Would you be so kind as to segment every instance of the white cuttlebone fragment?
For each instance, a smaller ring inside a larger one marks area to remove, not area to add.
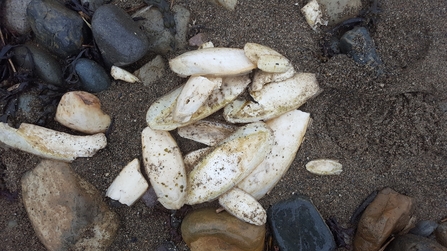
[[[218,5],[222,6],[228,10],[232,11],[234,10],[237,3],[237,0],[208,0],[211,2]]]
[[[278,116],[287,112],[298,108],[308,100],[321,92],[316,79],[315,74],[309,73],[296,73],[293,77],[281,82],[277,82],[266,85],[259,91],[250,93],[255,102],[246,100],[236,100],[225,107],[223,115],[228,122],[235,123],[247,123],[262,120],[267,120]]]
[[[240,219],[251,224],[258,225],[265,225],[267,217],[265,209],[262,206],[257,200],[244,191],[235,187],[226,193],[219,197],[219,203],[227,212]]]
[[[186,196],[187,180],[182,155],[178,147],[176,142],[172,137],[169,132],[153,130],[149,127],[146,127],[142,133],[143,160],[146,172],[154,189],[160,203],[167,209],[180,209],[184,204]]]
[[[323,14],[321,8],[321,7],[317,1],[318,0],[312,0],[302,8],[301,11],[305,18],[307,22],[311,27],[313,30],[317,30],[318,24],[327,26],[328,22],[328,21],[323,19]]]
[[[174,116],[174,120],[182,123],[186,123],[190,120],[192,115],[200,108],[209,97],[214,90],[219,88],[222,84],[222,78],[208,78],[201,76],[191,76],[182,89],[180,94],[177,99],[176,104],[173,115]]]
[[[138,159],[134,159],[123,168],[119,174],[114,180],[107,190],[106,196],[114,200],[117,200],[121,203],[130,206],[136,202],[147,190],[149,186],[148,183],[143,176],[140,171],[140,163]]]
[[[178,127],[191,124],[208,116],[220,109],[232,101],[243,92],[250,82],[248,75],[242,75],[244,76],[224,77],[222,80],[222,85],[220,89],[215,89],[209,97],[196,113],[194,113],[189,121],[185,123],[181,123],[174,120],[173,115],[173,110],[174,110],[177,98],[182,90],[183,86],[181,86],[157,100],[150,107],[147,112],[146,121],[151,128],[155,130],[165,130],[167,131],[176,129]]]
[[[107,146],[107,139],[103,133],[85,136],[80,136],[72,135],[31,124],[22,123],[18,129],[9,126],[8,124],[0,122],[0,141],[10,147],[18,149],[44,158],[60,160],[70,162],[79,157],[91,157],[99,150]]]
[[[197,204],[215,199],[232,188],[248,175],[265,157],[272,147],[273,139],[271,129],[261,122],[257,122],[240,127],[237,131],[214,147],[210,153],[201,159],[190,174],[188,180],[188,184],[186,204],[192,205]]]
[[[59,123],[71,129],[90,134],[105,132],[109,126],[111,122],[110,116],[104,113],[101,109],[101,104],[99,98],[90,93],[82,91],[71,91],[73,92],[68,92],[63,95],[57,107],[55,118]]]
[[[282,73],[287,72],[290,68],[294,68],[293,67],[291,63],[288,59],[283,56],[273,55],[261,55],[258,60],[257,62],[257,66],[260,70],[271,73]]]
[[[322,159],[317,159],[319,160],[314,160],[309,162],[306,164],[306,168],[309,172],[320,175],[339,175],[342,171],[342,164],[339,163],[338,160]]]
[[[278,117],[267,121],[266,124],[272,129],[274,137],[274,143],[272,148],[265,158],[245,179],[238,183],[237,187],[243,190],[258,200],[262,198],[266,194],[270,192],[273,188],[285,174],[293,161],[302,142],[310,120],[310,114],[299,110],[293,110]]]
[[[294,76],[295,74],[295,70],[292,66],[290,69],[283,73],[272,73],[266,72],[259,70],[255,72],[253,79],[253,81],[250,87],[250,91],[254,92],[255,91],[260,91],[264,85],[275,82],[279,82],[284,81]]]
[[[244,46],[244,52],[247,57],[252,63],[257,64],[260,57],[260,56],[271,55],[284,57],[283,55],[269,47],[255,43],[246,43]]]
[[[229,48],[205,48],[203,49],[186,52],[175,58],[170,60],[169,64],[172,70],[180,76],[184,77],[192,75],[227,76],[231,76],[247,74],[257,67],[245,55],[243,49]]]
[[[238,127],[234,125],[227,124],[211,121],[201,120],[192,124],[182,127],[178,128],[178,133],[181,137],[193,140],[204,144],[209,146],[213,146],[223,140],[236,131]]]
[[[214,44],[210,41],[208,42],[206,42],[201,45],[200,45],[198,49],[214,48]]]
[[[194,167],[198,162],[198,161],[211,151],[212,148],[210,147],[206,147],[191,152],[185,155],[183,159],[187,176],[188,176],[191,171],[192,171]]]
[[[111,69],[111,76],[116,80],[122,80],[129,83],[141,83],[142,81],[137,77],[131,73],[121,68],[116,66],[112,66]]]

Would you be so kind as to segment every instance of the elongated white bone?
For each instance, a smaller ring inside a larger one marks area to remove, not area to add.
[[[202,120],[189,125],[182,127],[178,128],[177,132],[181,137],[189,139],[205,144],[209,146],[213,146],[226,138],[237,130],[237,126],[233,125],[210,121]]]
[[[140,83],[141,81],[140,79],[131,73],[121,68],[116,66],[112,66],[111,69],[111,76],[116,80],[122,80],[129,83]]]
[[[263,161],[242,181],[236,186],[248,193],[256,199],[260,199],[272,189],[279,181],[287,171],[294,159],[303,139],[310,120],[310,114],[298,110],[294,110],[266,122],[267,125],[272,129],[274,137],[274,143],[272,148]]]
[[[219,203],[227,212],[240,219],[246,222],[257,225],[265,225],[267,217],[265,209],[262,206],[257,200],[244,191],[238,188],[234,188],[219,197]]]
[[[49,129],[32,124],[22,123],[18,129],[12,128],[8,124],[0,122],[0,141],[8,146],[46,158],[66,161],[70,162],[79,157],[91,157],[99,150],[103,148],[107,145],[107,140],[104,134],[102,133],[86,136],[77,136]]]
[[[170,69],[179,75],[184,77],[192,75],[196,75],[227,76],[242,75],[247,73],[256,68],[256,65],[251,62],[245,55],[243,49],[227,48],[205,48],[200,50],[190,51],[185,53],[169,61]]]
[[[250,80],[247,75],[242,76],[228,77],[222,78],[222,85],[220,89],[215,89],[202,106],[193,114],[188,122],[182,123],[174,120],[173,113],[177,98],[181,93],[183,86],[181,86],[157,100],[150,107],[147,112],[146,119],[147,122],[150,127],[155,130],[173,130],[180,126],[184,126],[193,123],[210,115],[223,107],[232,101],[243,92],[250,82]]]
[[[236,100],[225,107],[223,115],[227,121],[234,123],[247,123],[261,120],[265,120],[273,118],[292,110],[296,109],[306,102],[309,99],[320,93],[320,90],[315,75],[310,73],[296,73],[293,77],[281,82],[277,82],[266,85],[259,91],[250,93],[253,98],[256,102],[244,100]]]
[[[319,159],[317,160],[313,160],[309,162],[306,164],[306,168],[309,172],[320,175],[339,175],[342,171],[342,164],[340,164],[337,160],[323,159]]]
[[[174,120],[179,122],[184,123],[188,122],[193,114],[203,105],[215,89],[219,89],[222,83],[222,78],[208,78],[200,76],[191,76],[182,89],[180,94],[177,99],[176,104],[173,115],[174,116]]]
[[[134,159],[123,168],[119,174],[114,180],[107,190],[106,196],[114,200],[117,200],[121,203],[130,206],[133,204],[145,193],[149,186],[148,183],[143,176],[140,171],[140,163],[138,159]]]
[[[249,174],[265,157],[272,147],[273,139],[271,130],[263,122],[257,122],[239,128],[236,132],[220,143],[205,157],[201,159],[189,176],[188,183],[188,191],[186,203],[191,205],[213,200],[233,187]]]
[[[187,180],[182,155],[175,141],[172,137],[169,132],[153,130],[147,126],[142,133],[143,160],[146,172],[154,189],[160,203],[167,209],[180,209],[184,204],[186,196]]]

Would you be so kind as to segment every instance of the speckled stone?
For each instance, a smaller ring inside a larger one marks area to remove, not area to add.
[[[447,251],[447,249],[435,241],[424,237],[411,234],[407,234],[405,235],[399,236],[390,243],[384,251]]]
[[[106,250],[113,240],[118,228],[119,224],[117,215],[109,209],[103,200],[103,195],[92,185],[77,175],[67,163],[63,162],[47,160],[43,160],[33,170],[26,173],[23,177],[21,182],[22,186],[22,196],[24,205],[36,234],[40,240],[48,250]]]
[[[26,17],[26,12],[27,6],[31,0],[6,0],[4,4],[4,8],[2,14],[4,14],[2,18],[3,23],[9,30],[17,32],[21,34],[24,34],[30,31],[31,29],[29,22]]]
[[[92,19],[92,29],[94,38],[103,57],[108,64],[118,66],[124,66],[135,62],[144,56],[147,52],[149,48],[149,44],[146,35],[140,30],[138,26],[124,10],[112,4],[106,4],[98,8],[95,12]]]
[[[264,246],[265,230],[265,226],[258,226],[247,223],[240,220],[226,212],[216,213],[215,209],[207,208],[203,208],[194,211],[187,215],[183,221],[181,226],[181,230],[183,239],[192,251],[262,251]]]
[[[87,37],[87,27],[81,17],[75,12],[67,8],[58,2],[53,0],[32,0],[29,4],[27,10],[27,18],[39,44],[44,46],[53,53],[63,58],[77,54],[82,49],[82,45]]]
[[[274,204],[268,211],[268,219],[275,238],[279,246],[281,251],[324,251],[335,250],[336,246],[332,233],[326,224],[318,211],[309,199],[302,195],[297,195],[288,200]]]

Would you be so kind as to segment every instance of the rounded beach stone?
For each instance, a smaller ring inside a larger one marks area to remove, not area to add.
[[[87,36],[86,32],[87,28],[82,19],[76,12],[70,10],[58,2],[53,0],[32,0],[29,4],[27,10],[27,18],[38,42],[52,52],[60,57],[64,58],[76,54],[80,51]]]
[[[2,17],[4,25],[11,31],[15,31],[21,34],[24,34],[30,31],[31,29],[29,22],[26,17],[26,12],[27,6],[31,0],[6,0],[4,4],[4,8],[2,13],[4,16]]]
[[[82,89],[83,89],[89,92],[93,92],[93,93],[102,91],[107,89],[111,86],[111,81],[106,71],[99,64],[92,60],[82,58],[77,60],[75,64],[75,70],[80,80]]]
[[[33,170],[26,173],[23,177],[21,182],[23,203],[36,234],[40,240],[48,250],[105,250],[112,242],[119,226],[118,217],[115,213],[109,210],[103,199],[103,195],[92,185],[77,175],[67,163],[63,162],[48,160],[43,160]]]
[[[124,66],[135,62],[144,56],[148,52],[149,44],[146,35],[140,30],[138,26],[124,10],[114,5],[106,4],[98,8],[94,14],[92,20],[92,27],[93,35],[103,57],[108,64],[118,66]]]
[[[203,208],[194,211],[187,215],[183,221],[181,227],[182,236],[187,245],[190,247],[191,251],[207,251],[211,250],[218,251],[262,251],[264,247],[265,229],[265,225],[258,226],[243,222],[235,217],[226,212],[216,213],[215,209],[209,208]]]

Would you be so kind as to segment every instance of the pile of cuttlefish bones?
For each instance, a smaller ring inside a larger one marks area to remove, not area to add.
[[[221,206],[227,211],[243,221],[262,226],[266,221],[266,211],[257,201],[272,190],[289,168],[295,157],[310,120],[310,114],[296,109],[320,92],[315,73],[297,73],[289,60],[279,53],[268,47],[248,42],[243,49],[229,48],[214,48],[211,43],[197,50],[185,53],[169,61],[171,70],[183,77],[190,76],[187,82],[154,102],[149,108],[146,119],[149,126],[142,131],[143,162],[147,174],[160,203],[168,209],[179,209],[185,204],[193,205],[218,199]],[[89,157],[106,146],[106,136],[102,133],[86,136],[76,136],[29,124],[23,123],[17,130],[4,123],[0,123],[0,142],[12,147],[47,158],[70,161],[78,157]],[[124,168],[109,187],[105,195],[130,206],[147,191],[149,185],[141,173],[139,161],[135,159]],[[201,142],[209,146],[183,156],[169,131],[177,128],[180,136]],[[227,123],[200,120],[222,108]],[[80,103],[100,105],[96,97],[90,94],[71,93],[66,95],[91,101]],[[99,131],[104,130],[111,120],[100,111],[92,115],[91,107],[87,111],[95,119],[106,116],[104,125]],[[247,89],[253,99],[247,100],[240,97]],[[87,121],[85,117],[76,115],[76,121]],[[66,108],[61,101],[57,110]],[[238,126],[229,123],[241,123],[246,125]],[[63,121],[56,113],[56,120]],[[318,164],[314,168],[318,174]],[[119,72],[125,76],[128,72]]]

